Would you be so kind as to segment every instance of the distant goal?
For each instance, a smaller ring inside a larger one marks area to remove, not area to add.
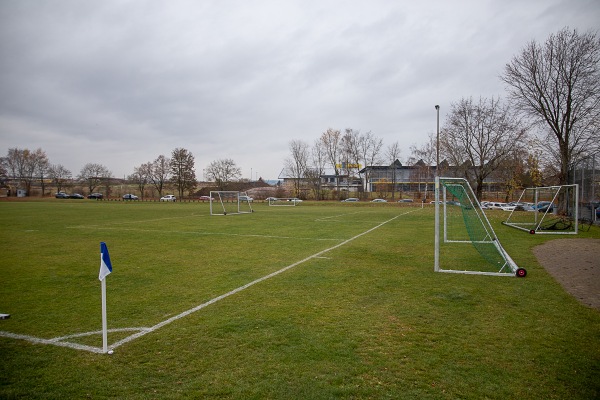
[[[578,203],[578,184],[566,185],[543,187],[534,187],[524,189],[519,198],[514,209],[510,213],[508,217],[502,224],[534,234],[578,234],[578,218],[579,214]]]
[[[245,192],[233,191],[210,191],[210,215],[226,215],[245,214],[254,212],[251,205],[252,199]]]
[[[281,198],[269,197],[268,200],[268,205],[271,206],[287,206],[291,207],[296,206],[302,202],[303,201],[297,198]]]

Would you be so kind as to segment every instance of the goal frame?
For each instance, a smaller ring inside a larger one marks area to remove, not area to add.
[[[232,191],[210,191],[210,215],[229,215],[246,214],[254,212],[251,205],[251,202],[247,200],[240,200],[240,196],[247,196],[246,192]],[[224,195],[230,195],[233,205],[233,212],[228,210],[223,201]],[[247,210],[242,209],[241,205],[247,205]],[[218,205],[213,206],[213,203],[217,203]]]
[[[268,201],[268,205],[271,206],[288,207],[292,207],[296,206],[300,203],[299,199],[295,198],[276,198],[270,197]],[[275,203],[279,201],[283,201],[286,203],[281,204],[277,204]]]
[[[526,200],[532,200],[535,205],[542,201],[539,197],[540,192],[544,191],[548,194],[544,200],[549,200],[551,204],[556,205],[557,209],[562,206],[556,202],[560,200],[561,194],[565,194],[566,202],[564,205],[565,211],[571,214],[563,217],[572,222],[573,229],[549,229],[543,224],[555,215],[549,206],[542,212],[536,209],[530,212],[526,212],[525,216],[531,216],[531,218],[518,218],[523,216],[523,211],[512,210],[506,220],[502,222],[505,225],[534,234],[574,235],[578,234],[579,216],[579,184],[571,184],[569,185],[563,185],[539,187],[531,187],[523,190],[517,202],[522,203]],[[532,192],[532,198],[528,197],[528,192]]]
[[[525,269],[519,267],[501,245],[487,217],[469,183],[466,179],[462,178],[444,177],[435,177],[435,210],[434,271],[438,272],[496,276],[511,276],[524,277],[527,273]],[[481,270],[462,270],[457,267],[450,269],[440,267],[440,249],[441,243],[470,243],[474,245],[478,244],[493,245],[498,254],[504,262],[496,272]],[[447,187],[452,182],[456,182],[456,186],[461,186],[465,192],[469,204],[460,203],[462,213],[468,212],[475,213],[477,222],[485,233],[485,237],[475,240],[471,237],[471,233],[467,227],[471,240],[454,240],[450,239],[447,231]]]

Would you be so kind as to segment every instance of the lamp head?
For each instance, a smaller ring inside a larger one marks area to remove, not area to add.
[[[435,105],[435,109],[438,110],[439,110],[439,105]]]

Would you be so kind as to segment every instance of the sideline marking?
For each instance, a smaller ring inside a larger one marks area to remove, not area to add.
[[[150,327],[109,329],[108,332],[139,331],[108,346],[108,350],[113,350],[123,345],[193,313],[237,293],[289,270],[312,259],[321,258],[323,254],[336,249],[361,237],[404,215],[420,210],[421,209],[415,209],[397,215],[392,218],[385,221],[336,245],[318,252],[314,254],[274,272],[257,279],[212,299],[193,308],[187,310]],[[39,338],[27,335],[16,334],[4,331],[0,331],[0,337],[5,337],[17,339],[21,339],[40,344],[49,344],[103,354],[103,348],[62,341],[64,339],[73,338],[92,335],[102,333],[99,331],[75,334],[49,339]]]

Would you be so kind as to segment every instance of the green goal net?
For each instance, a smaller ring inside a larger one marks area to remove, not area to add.
[[[473,274],[525,276],[526,271],[516,265],[501,245],[492,227],[468,182],[461,178],[436,178],[435,221],[435,270],[441,272],[469,273]]]

